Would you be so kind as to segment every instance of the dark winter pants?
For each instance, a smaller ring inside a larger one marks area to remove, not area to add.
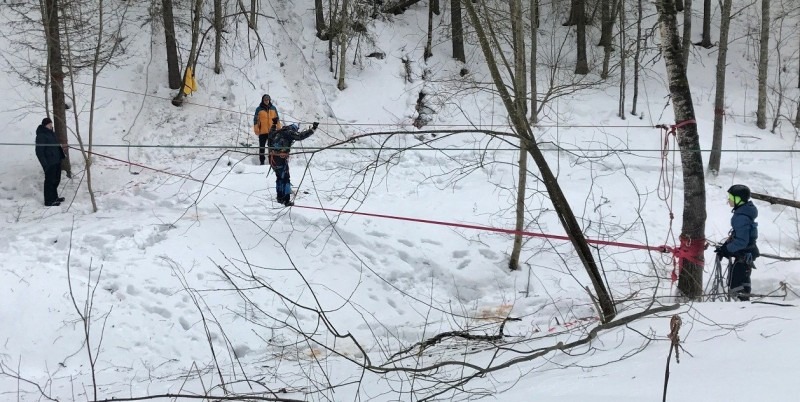
[[[270,163],[276,175],[276,190],[278,202],[284,203],[289,201],[291,192],[290,172],[287,159],[274,155],[270,157]]]
[[[55,164],[44,167],[44,171],[45,176],[44,183],[44,205],[50,205],[58,200],[58,189],[61,179],[61,168],[60,164]]]
[[[729,294],[733,297],[737,297],[741,301],[748,301],[750,296],[743,296],[739,294],[745,294],[749,295],[751,291],[751,283],[750,279],[751,271],[751,267],[744,258],[737,257],[729,271],[728,282]]]
[[[265,148],[267,143],[268,135],[269,134],[262,134],[258,136],[259,138],[259,155],[260,165],[264,165],[265,163]]]

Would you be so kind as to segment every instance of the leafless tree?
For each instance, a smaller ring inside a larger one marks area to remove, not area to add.
[[[758,78],[757,117],[756,126],[761,129],[766,129],[767,84],[769,61],[770,16],[770,0],[761,0],[761,20],[759,46]]]
[[[168,79],[170,89],[180,89],[182,84],[177,49],[177,42],[175,32],[175,25],[173,13],[173,4],[172,0],[162,0],[162,19],[164,28],[166,53],[167,57]]]
[[[713,44],[711,40],[711,29],[712,7],[711,9],[712,0],[704,0],[703,13],[702,38],[698,45],[707,48],[713,47]]]
[[[715,176],[719,173],[720,165],[725,106],[725,88],[727,61],[728,39],[729,30],[730,26],[732,2],[731,0],[723,0],[722,11],[722,18],[720,28],[720,36],[716,72],[716,86],[715,105],[714,109],[715,113],[712,144],[712,149],[709,160],[708,170],[709,174]]]

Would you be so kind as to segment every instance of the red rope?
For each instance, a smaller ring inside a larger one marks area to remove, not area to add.
[[[349,214],[404,221],[453,227],[471,229],[509,234],[520,234],[524,236],[569,241],[569,236],[539,233],[524,231],[518,231],[511,229],[507,229],[478,225],[414,218],[363,212],[349,210],[331,209],[322,207],[318,207],[295,205],[294,208],[299,208],[329,212]],[[620,242],[592,239],[586,239],[589,244],[614,246],[618,247],[645,250],[662,252],[673,252],[673,248],[665,245],[659,246],[653,246]]]
[[[703,265],[702,257],[706,244],[706,239],[689,239],[681,235],[680,240],[680,246],[671,250],[674,256],[673,269],[671,276],[672,282],[677,281],[687,261],[699,265]]]

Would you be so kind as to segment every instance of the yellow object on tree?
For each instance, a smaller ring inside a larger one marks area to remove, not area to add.
[[[187,95],[191,95],[192,93],[197,91],[197,83],[195,79],[193,69],[189,66],[186,71],[185,77],[184,88],[184,93]]]

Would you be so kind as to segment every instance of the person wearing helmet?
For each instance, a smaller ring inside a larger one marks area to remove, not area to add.
[[[264,94],[261,99],[261,102],[256,109],[254,117],[254,124],[253,128],[254,132],[259,138],[259,157],[260,165],[265,165],[265,146],[267,142],[269,133],[274,129],[280,129],[281,125],[277,109],[271,101],[270,95]]]
[[[296,141],[301,141],[309,137],[314,133],[318,126],[319,122],[314,122],[311,128],[299,133],[299,124],[291,124],[280,129],[273,128],[270,133],[268,142],[269,152],[269,162],[276,175],[276,185],[277,201],[286,206],[290,206],[294,205],[290,198],[291,190],[290,174],[289,169],[288,160],[292,144]]]
[[[715,252],[719,258],[733,258],[734,262],[728,274],[728,283],[729,293],[742,301],[748,301],[751,290],[750,276],[754,261],[760,254],[756,243],[758,235],[758,225],[755,221],[758,215],[758,210],[750,199],[750,189],[744,185],[739,184],[731,186],[728,190],[728,204],[732,207],[731,230],[728,239],[721,245],[716,248]]]

